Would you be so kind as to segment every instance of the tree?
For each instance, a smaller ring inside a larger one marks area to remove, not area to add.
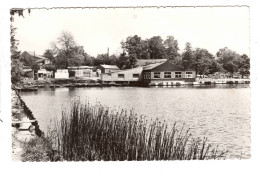
[[[19,41],[15,39],[15,36],[17,28],[15,28],[11,25],[10,29],[11,29],[10,35],[11,37],[10,39],[11,45],[10,49],[11,53],[11,59],[19,59],[20,55],[20,51],[18,51],[18,47],[16,47],[20,44],[18,43]]]
[[[11,45],[10,49],[11,53],[11,80],[12,84],[16,84],[21,82],[23,74],[24,74],[23,70],[23,66],[20,60],[19,59],[20,55],[20,51],[18,51],[18,40],[15,39],[15,34],[16,28],[14,28],[11,24],[11,31],[10,33],[11,37],[10,42],[11,40]]]
[[[136,67],[137,58],[138,59],[149,59],[150,57],[149,43],[148,40],[143,40],[137,35],[133,36],[131,36],[127,37],[126,41],[121,42],[121,47],[122,45],[123,52],[119,57],[119,61],[126,63],[123,65],[122,68],[132,68]],[[121,63],[119,63],[120,65],[121,67]]]
[[[84,64],[84,61],[85,57],[81,54],[76,54],[74,55],[72,56],[74,57],[69,58],[68,61],[68,63],[69,61],[68,66],[80,66]]]
[[[121,44],[122,48],[125,53],[127,53],[127,56],[132,57],[138,59],[149,59],[150,55],[149,54],[149,46],[147,41],[146,40],[142,40],[138,35],[133,35],[135,36],[131,36],[127,37],[126,41],[122,41]]]
[[[106,54],[98,54],[96,58],[95,57],[94,65],[97,66],[101,64],[109,64],[108,55]]]
[[[216,59],[212,59],[211,62],[210,66],[209,67],[209,72],[207,73],[212,74],[216,72],[223,72],[224,70],[221,64],[219,63],[218,62]]]
[[[43,57],[44,57],[50,60],[51,63],[54,63],[55,59],[53,51],[49,49],[45,50],[45,51],[43,55]]]
[[[64,66],[66,69],[69,65],[71,60],[72,61],[74,57],[75,59],[75,53],[76,43],[73,36],[70,32],[64,31],[62,31],[60,35],[57,39],[57,41],[52,43],[52,49],[55,54],[60,58],[62,57],[63,59],[64,65],[61,66]],[[62,64],[61,59],[58,61],[60,65]],[[75,62],[71,63],[74,64],[74,63]]]
[[[86,53],[83,54],[84,58],[84,62],[83,65],[89,66],[93,66],[94,64],[95,58],[91,56]]]
[[[131,68],[129,67],[131,67],[129,61],[128,57],[124,51],[123,53],[121,53],[119,57],[117,63],[116,61],[116,65],[121,69]]]
[[[110,56],[109,55],[109,59],[107,60],[109,60],[109,64],[114,65],[118,62],[119,57],[113,54]]]
[[[16,84],[21,82],[23,74],[24,74],[23,70],[23,66],[19,59],[12,59],[11,62],[11,80],[12,84]]]
[[[238,63],[238,70],[239,72],[242,76],[243,79],[243,76],[247,74],[249,75],[250,73],[250,58],[245,54],[244,53],[241,57],[240,61]]]
[[[72,66],[80,66],[84,64],[84,58],[85,60],[84,54],[85,52],[83,46],[75,46],[73,49],[71,57],[70,57],[68,62],[70,63],[67,65]]]
[[[182,64],[185,69],[192,68],[193,66],[193,51],[190,43],[188,41],[185,46],[184,52],[182,54]]]
[[[178,50],[179,52],[178,42],[179,41],[175,40],[173,36],[168,36],[166,40],[164,42],[165,50],[166,54],[166,58],[169,60],[173,60],[177,58],[177,56],[179,56]]]
[[[47,64],[46,66],[45,64],[45,69],[48,71],[56,71],[56,69],[55,65],[51,64]]]
[[[153,59],[161,59],[166,57],[165,55],[166,51],[164,46],[162,38],[159,36],[155,36],[151,38],[148,41],[150,54],[150,58]]]
[[[13,22],[14,21],[14,17],[12,17],[16,14],[18,14],[20,16],[24,17],[23,13],[24,9],[20,8],[14,8],[10,9],[10,16],[11,14],[10,21]],[[31,10],[32,9],[28,9],[28,13],[30,14]]]
[[[212,60],[213,62],[214,58],[212,54],[207,51],[209,50],[199,48],[195,48],[197,49],[193,52],[193,65],[192,65],[195,70],[197,74],[203,74],[201,75],[208,74],[209,74],[211,65],[212,65]]]
[[[239,63],[240,61],[241,63],[241,56],[235,52],[230,50],[226,47],[224,48],[219,50],[216,55],[217,55],[217,59],[218,63],[220,63],[225,71],[229,72],[232,75],[236,72],[238,71]]]
[[[31,67],[32,69],[33,70],[36,72],[40,69],[40,65],[36,63],[34,63],[34,65],[33,63]]]

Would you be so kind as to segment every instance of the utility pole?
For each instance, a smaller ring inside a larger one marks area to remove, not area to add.
[[[107,62],[109,58],[109,47],[107,50]]]

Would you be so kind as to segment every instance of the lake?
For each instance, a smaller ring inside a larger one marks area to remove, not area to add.
[[[24,92],[20,94],[27,105],[32,111],[35,117],[39,122],[40,128],[44,131],[46,131],[51,119],[60,119],[61,115],[61,110],[69,107],[71,101],[76,98],[83,102],[88,101],[92,104],[100,103],[113,109],[128,109],[126,110],[134,109],[135,113],[146,116],[148,120],[154,119],[165,120],[171,127],[176,121],[180,128],[185,122],[185,128],[191,128],[192,137],[208,137],[209,142],[216,146],[219,145],[219,149],[229,150],[227,158],[231,159],[236,158],[250,158],[250,89],[249,85],[217,85],[198,87],[151,87],[147,88],[139,87],[116,87],[94,88],[58,88],[54,89],[48,88],[42,88],[35,92]]]

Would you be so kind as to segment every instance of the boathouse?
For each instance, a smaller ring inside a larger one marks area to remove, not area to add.
[[[116,72],[120,70],[116,65],[110,65],[102,64],[98,66],[97,69],[98,69],[102,72],[100,73],[111,73]]]
[[[41,69],[37,71],[37,76],[38,80],[42,80],[48,78],[53,78],[53,72],[52,71],[48,71],[45,69]]]
[[[93,66],[75,66],[73,67],[68,67],[68,69],[69,73],[73,72],[75,77],[77,78],[86,77],[92,77],[93,73]]]
[[[68,69],[58,69],[55,73],[55,79],[68,79],[69,77]]]
[[[120,84],[128,83],[132,84],[139,83],[141,80],[141,76],[143,68],[141,67],[137,67],[137,68],[121,70],[116,72],[111,73],[107,73],[101,74],[101,81],[105,83],[122,83]]]
[[[169,61],[166,61],[166,62],[151,64],[148,65],[143,67],[143,73],[142,80],[144,84],[151,85],[151,84],[158,85],[169,85],[184,84],[190,82],[195,82],[196,74],[197,73],[193,70],[186,70],[182,67],[175,65]]]

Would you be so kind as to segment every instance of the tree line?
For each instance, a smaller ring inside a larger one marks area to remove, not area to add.
[[[43,56],[47,58],[51,61],[51,64],[45,66],[46,70],[53,71],[66,68],[70,66],[97,66],[101,64],[116,65],[121,69],[127,69],[136,67],[137,59],[166,59],[177,65],[187,69],[191,69],[195,70],[197,74],[204,75],[212,74],[216,72],[230,73],[231,77],[234,73],[239,72],[242,76],[250,74],[250,58],[245,54],[241,55],[231,50],[226,47],[221,49],[214,55],[210,53],[207,49],[201,48],[193,48],[189,42],[186,43],[184,50],[180,52],[178,41],[173,36],[169,36],[164,40],[159,36],[154,36],[147,39],[143,39],[137,35],[127,37],[126,39],[121,42],[122,53],[119,55],[110,55],[107,53],[99,54],[95,57],[90,55],[85,51],[83,46],[78,45],[71,33],[63,30],[56,41],[51,42],[51,45],[49,49],[45,50]],[[15,34],[16,28],[11,27],[11,48],[12,70],[12,81],[17,82],[22,75],[22,66],[20,61],[19,63],[19,57],[20,53],[17,49],[18,40],[15,39]],[[32,63],[32,69],[39,69],[39,67],[34,63]]]
[[[116,65],[121,69],[135,68],[136,66],[137,59],[166,59],[177,65],[178,65],[187,69],[194,69],[199,74],[211,74],[217,72],[221,72],[233,74],[239,72],[242,76],[246,74],[250,74],[250,59],[246,54],[240,55],[234,51],[231,50],[226,47],[221,49],[214,55],[210,53],[207,49],[201,48],[193,48],[189,42],[187,42],[184,49],[181,54],[179,47],[178,42],[173,36],[169,36],[164,40],[159,36],[154,36],[147,39],[143,39],[137,35],[127,37],[124,41],[121,42],[122,53],[118,56],[113,54],[109,56],[107,53],[99,54],[95,57],[90,55],[85,52],[83,46],[79,46],[75,41],[72,34],[69,32],[63,31],[56,41],[51,43],[51,49],[46,50],[43,56],[52,61],[52,65],[48,65],[53,69],[62,68],[66,68],[69,66],[81,66],[79,65],[97,66],[101,64]]]

